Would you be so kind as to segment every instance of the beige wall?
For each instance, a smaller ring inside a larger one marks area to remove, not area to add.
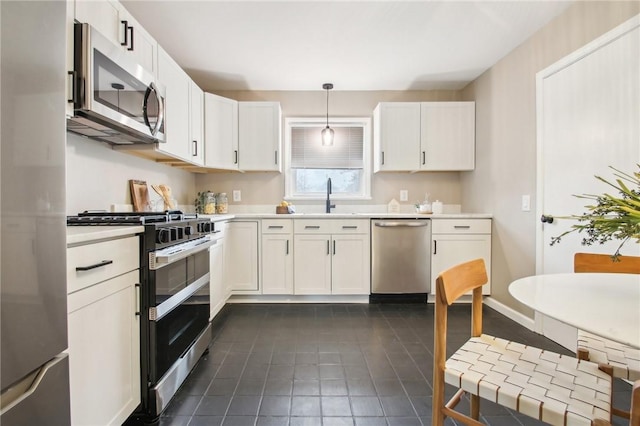
[[[430,173],[379,173],[374,175],[372,182],[372,200],[359,204],[386,204],[393,198],[399,199],[399,189],[409,190],[409,203],[424,199],[424,193],[429,193],[432,199],[438,199],[447,204],[461,204],[461,190],[458,172],[432,172]],[[198,191],[226,192],[230,194],[232,190],[242,190],[242,204],[277,204],[284,196],[284,175],[276,173],[214,173],[196,176],[196,186]],[[353,116],[358,117],[370,117],[377,103],[383,101],[451,101],[460,100],[460,92],[454,91],[367,91],[360,92],[332,90],[329,95],[329,117]],[[326,91],[314,91],[283,92],[273,91],[237,91],[229,92],[223,91],[211,92],[225,97],[241,101],[280,101],[284,117],[323,117],[326,113]],[[358,204],[353,201],[348,204]]]
[[[461,174],[462,198],[470,210],[492,212],[494,217],[492,260],[492,294],[499,301],[531,317],[532,311],[517,302],[508,294],[508,284],[515,279],[535,273],[536,226],[539,222],[535,214],[536,176],[536,117],[535,74],[640,12],[640,2],[623,1],[583,2],[579,1],[496,64],[475,81],[463,90],[463,99],[476,101],[476,171]],[[519,207],[522,194],[530,194],[532,198],[531,212],[522,212]]]
[[[67,133],[66,171],[67,209],[67,214],[71,215],[86,210],[110,210],[111,204],[131,204],[129,185],[129,179],[143,180],[147,182],[151,192],[150,184],[169,184],[172,189],[172,194],[179,204],[193,204],[195,189],[195,176],[191,173],[178,169],[159,164],[111,149],[110,145],[79,136],[72,133]],[[156,198],[154,193],[151,198]]]

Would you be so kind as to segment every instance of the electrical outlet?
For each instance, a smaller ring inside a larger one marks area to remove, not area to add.
[[[521,207],[522,211],[530,211],[530,195],[522,195]]]
[[[240,202],[241,200],[241,191],[239,190],[233,190],[233,201],[236,202]]]
[[[408,201],[408,190],[400,190],[400,201]]]

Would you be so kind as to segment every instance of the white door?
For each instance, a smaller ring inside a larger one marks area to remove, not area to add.
[[[591,200],[579,199],[573,195],[598,194],[616,191],[594,178],[594,174],[609,180],[615,179],[609,166],[628,172],[638,171],[637,165],[640,161],[640,58],[640,18],[636,17],[538,74],[537,80],[538,136],[538,216],[564,216],[584,213]],[[581,246],[583,234],[573,233],[563,238],[560,244],[550,246],[551,238],[569,230],[576,221],[556,218],[552,223],[539,224],[537,266],[537,273],[571,272],[573,268],[573,253],[580,251],[613,253],[620,242],[610,242],[606,245]],[[640,245],[630,242],[625,245],[621,253],[631,255],[640,253]]]
[[[263,234],[262,239],[262,294],[285,294],[289,295],[293,294],[293,243],[291,234]]]
[[[331,294],[331,254],[330,249],[331,235],[301,234],[294,236],[294,247],[295,251],[294,260],[294,294],[301,295],[324,295]]]
[[[349,234],[345,235],[332,235],[332,294],[364,295],[370,293],[370,268],[369,235],[365,234]]]

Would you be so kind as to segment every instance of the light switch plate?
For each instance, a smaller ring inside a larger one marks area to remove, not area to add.
[[[522,196],[521,207],[522,211],[530,211],[530,195],[524,195]]]
[[[240,202],[241,200],[241,191],[239,190],[233,190],[233,201],[236,202]]]
[[[400,190],[400,201],[408,201],[408,190]]]

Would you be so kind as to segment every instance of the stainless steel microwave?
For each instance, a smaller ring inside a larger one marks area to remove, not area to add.
[[[74,103],[74,116],[67,120],[67,130],[95,139],[115,144],[132,144],[165,142],[164,121],[166,94],[164,86],[155,80],[153,75],[133,60],[132,56],[121,47],[114,44],[88,24],[74,24],[74,69],[70,74],[72,81],[72,95],[69,101]]]

